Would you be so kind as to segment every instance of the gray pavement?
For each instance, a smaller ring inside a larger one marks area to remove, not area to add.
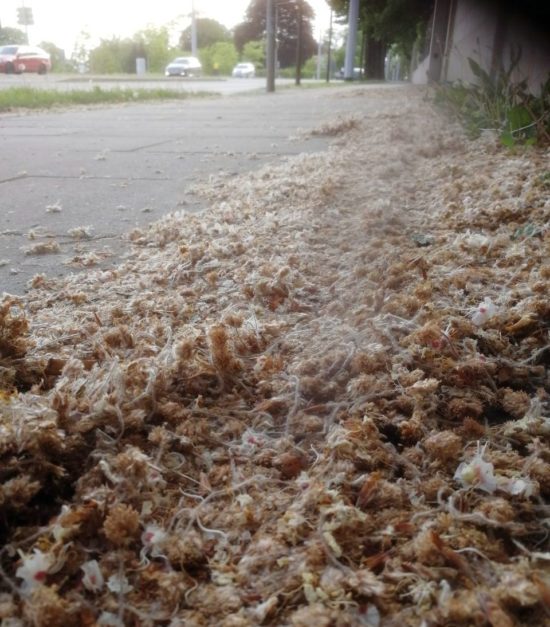
[[[92,90],[95,86],[104,89],[128,88],[145,89],[168,89],[177,91],[197,93],[205,92],[222,95],[229,95],[265,89],[266,78],[241,79],[222,77],[218,78],[212,77],[197,78],[150,76],[104,76],[49,74],[43,75],[29,74],[11,75],[0,74],[0,90],[12,87],[28,87],[42,89],[54,89],[63,91],[78,90]],[[292,85],[295,80],[278,78],[277,87]],[[303,83],[313,83],[307,80]]]
[[[273,94],[262,93],[173,102],[72,109],[53,112],[0,115],[0,292],[22,294],[31,278],[39,272],[54,277],[76,271],[67,261],[92,251],[110,254],[99,266],[108,267],[118,261],[126,248],[124,234],[136,226],[147,224],[174,210],[200,211],[207,208],[188,190],[194,183],[207,181],[213,175],[233,176],[279,160],[284,156],[326,149],[327,138],[295,139],[297,130],[311,128],[337,115],[357,109],[356,98],[341,98],[343,88],[336,89],[281,90]],[[59,242],[60,252],[40,255],[25,254],[25,250],[38,243],[47,243]],[[68,232],[77,227],[89,227],[90,239],[77,239]]]

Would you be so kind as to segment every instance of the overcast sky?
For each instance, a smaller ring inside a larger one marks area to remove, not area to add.
[[[99,38],[128,37],[149,25],[170,27],[174,42],[177,41],[178,33],[190,23],[191,0],[155,0],[151,2],[120,0],[90,0],[86,2],[75,0],[24,0],[2,0],[0,6],[0,21],[2,25],[25,29],[17,24],[17,7],[24,5],[33,8],[34,25],[29,27],[29,39],[31,44],[37,44],[42,41],[48,41],[65,50],[66,55],[70,57],[76,40],[84,29],[92,36],[92,45],[98,42]],[[242,21],[250,0],[195,0],[195,7],[198,17],[213,18],[230,28]],[[317,37],[320,30],[328,30],[330,11],[325,0],[307,0],[316,12],[315,31],[313,36]]]

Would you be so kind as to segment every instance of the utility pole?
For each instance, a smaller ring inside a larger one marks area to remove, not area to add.
[[[330,14],[329,39],[328,44],[327,58],[326,79],[326,83],[330,82],[331,66],[331,59],[332,41],[333,19],[333,10],[331,7]]]
[[[266,59],[267,81],[266,88],[267,92],[275,92],[275,55],[276,51],[275,42],[275,25],[274,4],[274,0],[267,0],[266,29]]]
[[[322,33],[323,32],[319,31],[318,36],[318,49],[317,53],[316,76],[316,80],[318,81],[320,80],[321,70],[321,66],[322,44]]]
[[[191,40],[192,56],[197,58],[197,34],[196,15],[195,11],[194,0],[192,0],[191,5],[192,5],[191,16],[192,21],[191,24]]]
[[[295,83],[298,87],[301,83],[302,52],[302,24],[303,10],[302,1],[298,0],[297,7],[297,34],[296,57],[296,70]]]
[[[348,18],[348,34],[346,48],[346,53],[344,73],[344,80],[353,80],[355,51],[356,47],[358,26],[359,6],[359,0],[350,0]]]
[[[18,22],[20,25],[24,25],[25,29],[26,43],[29,44],[28,30],[28,26],[34,24],[32,9],[31,7],[26,7],[24,0],[23,0],[21,7],[17,7]]]

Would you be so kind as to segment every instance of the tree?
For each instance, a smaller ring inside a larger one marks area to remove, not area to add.
[[[232,40],[229,30],[224,26],[215,20],[208,18],[196,18],[197,43],[198,48],[206,48],[217,42],[224,42]],[[179,47],[183,50],[190,50],[192,46],[192,29],[190,25],[182,32],[179,41]]]
[[[42,49],[49,53],[51,58],[52,68],[53,71],[62,71],[66,70],[66,59],[64,50],[58,47],[54,44],[50,42],[41,42],[39,45]]]
[[[77,71],[81,72],[88,71],[88,64],[90,53],[90,44],[91,36],[86,30],[82,30],[79,34],[76,42],[75,42],[73,51],[71,57],[71,62]]]
[[[0,30],[0,45],[13,44],[27,44],[26,34],[19,29],[10,27],[2,27]]]
[[[243,61],[251,62],[257,67],[263,67],[265,64],[265,46],[263,41],[254,40],[246,43],[243,47],[241,57]]]
[[[296,61],[296,51],[298,27],[298,8],[301,4],[302,12],[302,63],[317,52],[317,44],[312,33],[312,23],[314,12],[310,5],[304,0],[288,0],[282,1],[274,0],[276,7],[276,29],[278,60],[282,68],[293,66]],[[236,49],[242,54],[245,43],[252,41],[264,39],[266,27],[266,16],[267,0],[252,0],[246,12],[245,21],[235,27],[234,38]]]
[[[362,35],[362,48],[365,52],[362,62],[367,78],[383,79],[386,53],[391,45],[407,59],[410,59],[411,52],[419,31],[419,25],[427,21],[431,12],[432,3],[424,0],[361,0],[359,18]],[[346,17],[349,5],[349,0],[329,0],[330,5],[338,15]]]
[[[94,73],[102,74],[125,73],[135,73],[136,43],[129,39],[121,40],[117,38],[113,38],[109,40],[101,40],[100,45],[95,48],[90,52],[89,59],[90,70]]]
[[[169,45],[169,39],[167,27],[160,28],[150,28],[137,32],[132,39],[120,39],[115,37],[108,40],[101,40],[100,44],[89,53],[89,62],[91,71],[95,73],[136,73],[136,58],[146,58],[148,72],[162,72],[169,61],[174,55],[174,51]]]
[[[149,72],[163,72],[166,65],[171,59],[173,55],[173,51],[169,43],[169,31],[167,27],[161,27],[157,28],[151,27],[138,32],[134,36],[134,41],[136,45],[141,46],[142,51],[146,54],[138,56],[145,56],[147,60],[147,68]]]
[[[206,48],[199,51],[199,56],[203,67],[203,71],[208,74],[218,73],[222,75],[227,75],[231,74],[232,68],[237,62],[238,58],[238,54],[234,44],[230,41],[219,41]]]

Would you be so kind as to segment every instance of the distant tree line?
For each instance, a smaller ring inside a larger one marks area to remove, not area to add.
[[[275,9],[276,13],[275,24],[277,47],[277,60],[281,68],[287,68],[295,65],[297,56],[298,30],[300,12],[301,14],[301,58],[303,63],[317,52],[317,45],[312,32],[312,23],[314,16],[314,12],[311,6],[304,0],[287,0],[280,2],[275,1]],[[247,43],[264,39],[266,30],[267,0],[252,0],[246,12],[245,20],[234,28],[234,41],[239,54],[242,54]]]
[[[136,73],[136,58],[145,58],[148,72],[160,73],[175,56],[191,55],[191,25],[181,32],[177,46],[171,45],[169,27],[148,28],[140,31],[129,38],[102,39],[97,47],[90,46],[91,36],[82,32],[68,61],[63,51],[51,42],[41,42],[41,46],[52,55],[53,71],[89,71],[95,73]],[[386,57],[390,54],[408,60],[414,44],[424,37],[426,25],[434,0],[360,0],[359,29],[360,33],[355,62],[363,68],[365,78],[384,79]],[[242,22],[231,31],[214,19],[200,18],[196,20],[198,52],[205,73],[229,74],[233,66],[240,60],[253,62],[259,71],[265,64],[265,47],[267,0],[251,0]],[[299,28],[301,44],[301,61],[312,76],[316,63],[317,43],[313,35],[314,9],[304,0],[273,0],[276,11],[275,21],[278,65],[283,71],[296,65]],[[0,43],[26,43],[25,33],[17,28],[0,28]],[[336,15],[336,22],[346,25],[349,0],[328,0]],[[332,40],[332,57],[339,68],[344,61],[344,42]]]
[[[91,38],[88,33],[82,32],[69,60],[65,59],[64,52],[53,43],[45,42],[39,44],[51,54],[53,71],[89,71],[93,73],[136,73],[136,58],[145,58],[147,70],[154,73],[163,72],[166,65],[176,56],[191,55],[191,25],[180,33],[178,46],[171,46],[169,27],[143,29],[129,38],[114,37],[100,40],[99,44],[93,47],[89,45]],[[253,62],[260,71],[265,62],[265,39],[267,0],[251,0],[243,21],[232,32],[214,19],[200,18],[196,20],[198,52],[205,73],[229,74],[236,63],[241,60]],[[298,18],[301,11],[301,58],[303,63],[317,52],[317,45],[312,33],[313,8],[304,0],[274,0],[277,7],[276,23],[278,60],[280,68],[295,66],[298,37]],[[0,43],[26,43],[25,33],[17,28],[1,28],[0,33]]]
[[[414,45],[423,39],[427,23],[434,4],[433,0],[360,0],[359,23],[360,36],[356,60],[363,69],[365,77],[372,79],[385,79],[385,60],[390,47],[394,53],[402,56],[406,62],[410,60]],[[346,21],[349,8],[349,0],[328,0],[329,4],[342,21]]]

